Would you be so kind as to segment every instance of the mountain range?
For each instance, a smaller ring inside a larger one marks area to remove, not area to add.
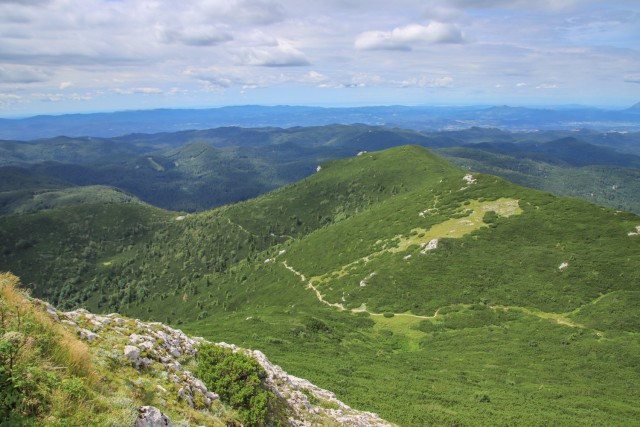
[[[199,211],[251,198],[310,176],[323,161],[352,156],[362,151],[383,149],[408,144],[421,145],[468,169],[494,174],[519,184],[552,192],[557,195],[578,197],[619,209],[640,212],[640,152],[637,147],[637,134],[605,133],[582,131],[509,132],[491,128],[472,128],[458,131],[424,132],[360,125],[335,125],[303,128],[222,128],[154,134],[136,134],[112,138],[80,138],[60,137],[30,141],[0,141],[0,215],[29,212],[65,205],[105,201],[144,202],[169,210],[190,212]]]
[[[267,194],[197,213],[177,213],[139,202],[79,204],[0,218],[0,268],[18,274],[34,296],[66,309],[80,307],[165,322],[206,338],[259,349],[289,372],[335,392],[338,398],[357,409],[376,412],[383,418],[401,425],[633,425],[640,416],[636,403],[640,346],[638,331],[640,218],[634,214],[515,185],[498,177],[461,168],[418,145],[404,145],[377,152],[393,132],[375,138],[375,129],[347,128],[371,136],[367,143],[351,138],[335,144],[352,153],[349,157],[321,162],[311,175]],[[622,159],[611,150],[565,139],[553,146],[540,143],[459,147],[463,154],[476,150],[490,157],[581,168],[598,164],[561,154],[578,148],[599,158],[605,154],[633,169],[636,161],[631,154]],[[451,151],[451,135],[438,146]]]
[[[24,118],[0,119],[0,139],[12,139],[27,140],[65,135],[75,137],[87,136],[102,137],[112,137],[135,133],[178,132],[178,131],[230,126],[253,127],[277,127],[316,126],[338,124],[355,124],[380,125],[425,131],[466,129],[474,126],[499,128],[514,131],[591,129],[601,131],[640,131],[638,120],[640,113],[637,104],[627,109],[606,109],[580,106],[530,107],[487,106],[451,107],[423,106],[392,106],[332,108],[293,106],[238,106],[204,109],[166,109],[127,111],[104,113],[70,114],[55,116],[44,115]]]

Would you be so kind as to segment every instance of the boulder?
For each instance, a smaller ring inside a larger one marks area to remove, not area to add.
[[[81,338],[91,342],[98,338],[98,335],[86,329],[80,329],[79,332]]]
[[[137,369],[141,363],[140,359],[140,355],[141,353],[139,348],[135,346],[132,346],[128,345],[124,347],[124,354],[133,364]]]
[[[134,423],[134,427],[174,427],[170,419],[158,409],[152,406],[143,406],[138,408],[138,417]]]

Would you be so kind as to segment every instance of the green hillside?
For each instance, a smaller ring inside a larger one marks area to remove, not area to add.
[[[524,153],[502,150],[498,152],[487,151],[475,147],[460,147],[436,150],[438,154],[466,169],[496,175],[517,184],[550,192],[559,196],[576,197],[612,208],[640,213],[640,169],[632,167],[622,167],[597,163],[598,159],[592,159],[590,164],[583,166],[570,165],[553,156],[528,156]]]
[[[640,276],[640,217],[630,214],[513,185],[495,176],[469,173],[414,145],[324,163],[318,172],[301,181],[255,199],[198,214],[182,215],[145,206],[125,205],[70,207],[29,215],[0,218],[0,269],[13,271],[33,288],[33,293],[63,306],[83,305],[95,311],[118,312],[180,325],[194,334],[260,349],[292,374],[308,378],[358,409],[371,410],[400,425],[635,425],[640,416],[637,406],[640,358],[636,298]]]
[[[355,124],[283,128],[272,127],[258,128],[229,127],[150,134],[133,134],[110,138],[78,138],[60,137],[28,141],[0,141],[0,214],[22,213],[70,204],[113,201],[124,195],[106,191],[106,187],[117,188],[157,207],[176,211],[195,212],[250,199],[311,175],[319,164],[330,160],[354,156],[358,152],[379,150],[410,144],[438,149],[439,154],[468,169],[500,176],[512,182],[564,196],[576,197],[614,208],[640,213],[640,157],[634,154],[635,135],[614,132],[572,131],[508,132],[497,129],[474,127],[462,130],[419,133],[403,129]],[[31,192],[38,195],[64,187],[66,192],[46,194],[45,202],[30,200]]]
[[[70,185],[61,181],[42,175],[35,174],[27,169],[16,167],[5,167],[0,169],[0,216],[32,213],[42,210],[74,205],[113,203],[142,203],[138,198],[117,188],[99,185],[91,186],[80,186]]]

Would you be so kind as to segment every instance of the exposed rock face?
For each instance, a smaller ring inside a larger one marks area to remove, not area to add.
[[[289,421],[291,426],[303,426],[308,427],[320,425],[333,424],[356,427],[391,426],[394,425],[380,418],[377,414],[355,410],[337,399],[334,393],[316,386],[308,381],[288,374],[280,367],[271,363],[263,353],[257,350],[242,349],[232,344],[218,343],[218,345],[237,351],[241,351],[257,360],[267,373],[267,385],[277,396],[284,398],[295,413],[295,417],[290,417]],[[312,395],[318,404],[311,403],[308,395]]]
[[[142,374],[153,372],[162,372],[162,381],[158,381],[154,387],[166,399],[171,398],[198,410],[206,410],[219,396],[208,389],[204,383],[190,372],[189,367],[193,367],[198,345],[209,342],[199,337],[192,338],[180,331],[157,322],[147,322],[123,318],[114,313],[106,316],[94,315],[83,309],[65,313],[48,310],[49,314],[68,328],[77,332],[94,347],[108,353],[110,358],[118,358],[124,366],[132,366]],[[262,352],[243,349],[231,344],[219,343],[217,345],[254,357],[267,373],[265,384],[275,395],[284,400],[289,408],[291,426],[305,426],[334,425],[360,427],[392,425],[372,413],[354,410],[336,398],[332,392],[319,388],[308,381],[288,374],[280,367],[271,363]],[[135,427],[172,426],[171,421],[158,408],[142,406]]]
[[[134,422],[134,427],[173,427],[171,420],[158,409],[152,406],[143,406],[138,409],[138,417],[135,423]]]

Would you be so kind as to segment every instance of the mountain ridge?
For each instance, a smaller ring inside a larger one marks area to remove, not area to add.
[[[173,324],[192,334],[259,349],[288,371],[332,391],[350,406],[374,412],[400,425],[458,424],[485,425],[507,421],[513,425],[570,424],[587,420],[625,424],[637,417],[637,392],[632,387],[640,345],[634,335],[638,326],[633,301],[640,280],[636,215],[513,185],[497,177],[459,168],[419,146],[405,146],[323,163],[319,171],[301,181],[258,198],[196,214],[179,214],[145,206],[82,206],[0,219],[0,265],[23,274],[25,283],[34,283],[34,294],[48,300],[104,312],[114,311]]]
[[[30,139],[63,135],[78,137],[88,135],[110,137],[139,132],[168,132],[224,126],[249,126],[259,127],[272,126],[287,127],[358,123],[425,130],[462,129],[472,126],[490,126],[513,130],[558,129],[638,130],[636,109],[609,110],[590,107],[557,108],[549,107],[468,106],[464,107],[410,106],[332,107],[275,106],[254,106],[236,106],[202,109],[166,109],[125,111],[102,113],[71,114],[56,116],[39,116],[17,119],[0,119],[0,139]]]

